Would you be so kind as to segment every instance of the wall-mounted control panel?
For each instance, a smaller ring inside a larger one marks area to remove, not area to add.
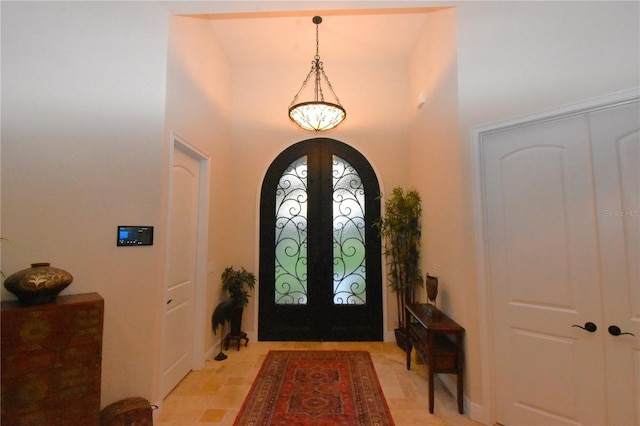
[[[153,226],[118,226],[117,246],[130,246],[153,245]]]

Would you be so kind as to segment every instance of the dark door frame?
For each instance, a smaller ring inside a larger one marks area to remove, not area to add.
[[[260,252],[258,340],[269,340],[313,341],[320,340],[349,341],[380,341],[384,340],[383,321],[384,313],[383,304],[381,242],[377,229],[372,225],[380,215],[380,190],[378,180],[371,165],[361,153],[343,142],[327,138],[313,138],[296,143],[279,154],[266,172],[261,191],[260,214]],[[309,193],[316,191],[321,200],[332,199],[332,176],[320,175],[316,176],[311,172],[325,167],[331,170],[331,160],[334,154],[348,162],[357,171],[365,189],[365,225],[367,302],[364,306],[352,305],[327,305],[326,296],[324,302],[314,302],[319,295],[314,293],[319,286],[314,284],[312,274],[317,271],[324,278],[331,277],[333,269],[332,233],[319,231],[318,229],[332,229],[332,219],[325,214],[328,208],[324,203],[308,207],[308,265],[309,270],[308,291],[309,305],[277,305],[273,302],[275,298],[274,280],[275,262],[274,254],[275,230],[275,190],[282,174],[291,163],[307,154],[309,175],[308,180]],[[324,252],[315,251],[323,247]]]

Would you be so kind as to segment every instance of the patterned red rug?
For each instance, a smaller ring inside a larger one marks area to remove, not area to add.
[[[233,425],[283,425],[290,426],[323,425],[340,425],[393,426],[394,424],[384,397],[369,353],[365,351],[269,351],[259,373]]]

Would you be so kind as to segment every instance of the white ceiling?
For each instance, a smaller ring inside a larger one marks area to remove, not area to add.
[[[438,8],[412,8],[404,9],[337,10],[317,12],[278,12],[206,15],[197,16],[209,20],[233,63],[266,63],[311,62],[315,54],[315,24],[311,21],[314,15],[322,16],[323,21],[319,26],[320,57],[327,67],[334,61],[387,61],[407,58],[417,40],[424,25],[426,14],[440,9]]]

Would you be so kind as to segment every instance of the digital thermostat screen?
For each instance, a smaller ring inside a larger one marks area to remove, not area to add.
[[[153,226],[118,226],[118,231],[117,246],[130,246],[153,245]]]

